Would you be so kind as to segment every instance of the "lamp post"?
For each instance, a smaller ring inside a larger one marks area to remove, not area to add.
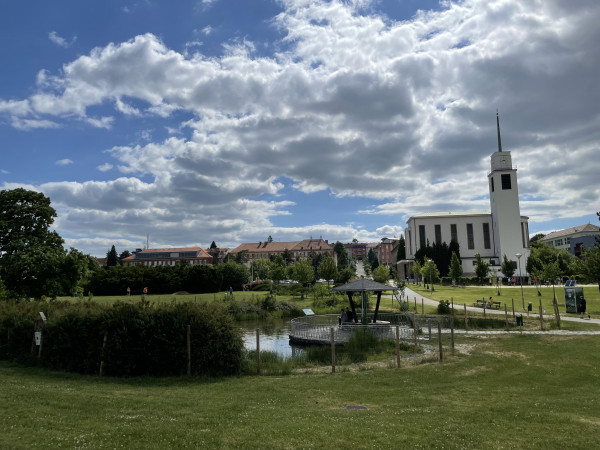
[[[523,288],[522,283],[522,279],[520,265],[520,259],[522,256],[522,254],[520,253],[516,253],[515,256],[516,256],[518,260],[519,272],[519,277],[521,290],[522,300],[522,306],[523,310],[525,309],[524,304]]]

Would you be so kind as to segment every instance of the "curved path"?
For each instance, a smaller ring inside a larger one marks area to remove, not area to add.
[[[438,307],[439,301],[428,298],[406,287],[405,292],[405,297],[409,300],[409,304],[414,304],[415,297],[418,305],[420,305],[422,300],[425,305]],[[600,330],[596,331],[576,331],[553,330],[549,331],[523,331],[523,334],[545,334],[552,333],[568,335],[600,335]],[[592,323],[600,326],[600,319],[595,318],[587,319],[589,318],[582,319],[578,317],[568,316],[561,314],[560,321],[579,322]],[[498,331],[478,331],[477,334],[495,334],[520,333],[520,331]],[[486,314],[494,314],[504,316],[504,310],[486,309]],[[470,306],[466,306],[467,311],[482,313],[482,308]],[[543,314],[544,321],[555,320],[555,315]],[[454,305],[455,311],[459,309],[463,310],[465,306],[458,304]],[[461,331],[455,330],[455,334],[463,332],[472,334],[474,331]],[[538,313],[531,313],[530,316],[539,318]]]

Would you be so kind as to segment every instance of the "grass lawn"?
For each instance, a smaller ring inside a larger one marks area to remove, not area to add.
[[[487,299],[491,296],[495,300],[507,305],[510,312],[513,299],[516,312],[526,312],[527,306],[530,301],[533,305],[533,313],[537,312],[540,300],[542,301],[542,307],[546,309],[547,313],[552,314],[553,310],[552,304],[554,296],[552,286],[547,287],[543,286],[540,290],[542,295],[538,296],[536,286],[523,286],[523,299],[522,301],[520,286],[503,286],[499,297],[495,287],[488,287],[468,286],[464,288],[454,288],[450,286],[442,286],[434,285],[433,293],[421,286],[409,284],[410,289],[426,297],[436,300],[449,300],[453,297],[455,306],[466,304],[470,306],[478,299]],[[594,317],[600,317],[600,292],[597,285],[585,285],[583,289],[587,304],[587,312]],[[557,301],[561,315],[565,314],[564,290],[563,286],[556,286],[555,289]],[[524,299],[525,310],[521,307]]]
[[[24,449],[41,448],[393,448],[595,448],[600,430],[600,354],[597,350],[597,337],[512,336],[461,336],[457,338],[459,351],[442,363],[429,363],[398,369],[384,367],[356,370],[346,367],[333,374],[328,371],[280,377],[245,377],[212,380],[194,379],[111,379],[60,373],[0,363],[0,448]],[[345,410],[344,406],[365,406],[366,410]]]

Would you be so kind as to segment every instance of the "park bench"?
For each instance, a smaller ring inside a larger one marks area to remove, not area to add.
[[[499,310],[501,306],[501,302],[496,301],[492,301],[490,304],[489,301],[482,299],[478,299],[473,304],[474,307],[478,307],[490,309],[497,309]]]

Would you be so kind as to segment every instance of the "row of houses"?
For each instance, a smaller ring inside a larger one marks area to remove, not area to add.
[[[315,255],[330,256],[337,260],[333,245],[321,238],[315,239],[311,238],[300,241],[278,242],[269,240],[264,242],[252,243],[244,243],[233,249],[213,248],[205,249],[198,247],[164,248],[152,249],[138,249],[130,256],[123,260],[123,264],[129,266],[135,265],[154,266],[172,266],[182,260],[194,265],[212,264],[223,261],[230,255],[234,257],[244,252],[244,260],[249,262],[256,259],[268,259],[281,255],[290,260],[295,261],[311,257]],[[373,250],[381,265],[390,265],[395,264],[398,240],[396,239],[383,238],[380,243],[361,243],[355,242],[344,245],[349,258],[366,259],[369,251]]]

